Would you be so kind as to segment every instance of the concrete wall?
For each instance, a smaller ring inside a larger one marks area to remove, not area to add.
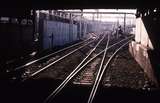
[[[158,81],[155,75],[155,71],[153,66],[152,63],[151,59],[150,58],[150,54],[149,56],[150,49],[145,47],[145,46],[142,45],[134,41],[132,41],[129,45],[129,50],[132,55],[139,64],[143,69],[146,74],[152,82],[153,82],[157,85],[158,85]]]
[[[153,20],[154,18],[154,16],[143,16],[145,17],[140,17],[136,19],[136,26],[135,41],[132,41],[129,46],[129,50],[132,55],[139,64],[143,69],[144,71],[150,79],[152,81],[158,86],[160,82],[160,71],[158,65],[160,62],[159,58],[160,56],[158,51],[159,51],[159,42],[158,34],[160,30],[158,27],[157,29],[158,23]]]
[[[137,18],[136,21],[136,27],[135,40],[136,42],[141,44],[142,45],[146,47],[150,47],[148,48],[153,49],[153,46],[148,35],[148,33],[142,20],[142,18]]]

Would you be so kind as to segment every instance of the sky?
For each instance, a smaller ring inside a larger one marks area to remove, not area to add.
[[[97,19],[97,16],[96,13],[94,19],[96,20],[104,21],[117,22],[117,21],[122,22],[124,21],[124,14],[99,14],[99,18]],[[131,10],[127,9],[117,9],[119,10],[113,9],[98,9],[99,12],[121,12],[132,13],[136,13],[136,10],[130,9]],[[93,19],[93,14],[84,14],[84,18],[85,17],[91,20]],[[129,18],[126,19],[129,20],[135,18],[135,15],[128,14],[125,16]],[[97,10],[91,9],[84,9],[84,12],[87,12],[89,11],[92,12]]]
[[[120,22],[124,22],[124,14],[99,14],[98,17],[100,18],[97,19],[97,14],[94,15],[94,20],[96,20],[107,22],[115,22],[119,21]],[[83,9],[84,12],[97,12],[95,11],[104,12],[119,12],[132,13],[136,13],[136,9]],[[135,16],[136,15],[127,14],[126,17],[127,17],[126,21],[129,22],[134,22]],[[83,15],[86,19],[93,20],[93,14],[83,14]],[[77,9],[78,10],[64,10],[67,11],[81,11]]]
[[[94,20],[96,20],[104,22],[116,22],[123,23],[124,21],[124,14],[99,14],[98,17],[100,18],[97,18],[97,14],[94,15]],[[95,12],[97,11],[102,12],[119,12],[132,13],[136,13],[136,9],[83,9],[84,12]],[[131,23],[135,22],[135,15],[127,14],[126,17],[126,23]],[[86,14],[84,13],[83,16],[85,18],[91,20],[93,20],[93,14]],[[62,10],[65,11],[79,11],[80,13],[80,9],[75,9],[73,10],[69,9],[71,10]]]

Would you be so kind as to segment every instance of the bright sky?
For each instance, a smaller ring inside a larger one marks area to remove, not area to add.
[[[124,14],[98,14],[98,18],[97,19],[97,14],[94,14],[94,20],[109,22],[116,22],[118,21],[121,22],[119,23],[124,22]],[[119,12],[132,13],[136,13],[136,9],[83,9],[84,12],[98,12],[96,11],[103,12]],[[126,16],[127,18],[126,17],[126,22],[135,22],[135,15],[127,14]],[[86,19],[93,20],[93,14],[86,14],[84,13],[83,15]],[[76,11],[80,12],[80,9],[73,9],[75,10],[69,9],[71,10],[62,10],[65,11]],[[48,11],[43,11],[46,12]]]
[[[98,17],[99,17],[97,20],[97,14],[94,15],[94,20],[104,21],[108,22],[106,21],[111,22],[118,22],[116,21],[123,22],[124,20],[124,15],[122,14],[99,14]],[[136,13],[136,9],[83,9],[84,12],[98,12],[96,11],[103,12],[119,12],[132,13]],[[136,15],[127,14],[127,16],[125,17],[127,17],[126,21],[133,22],[134,22],[135,16]],[[84,17],[90,20],[93,20],[93,14],[83,14]],[[80,10],[78,9],[74,10],[64,10],[67,11],[79,11],[80,13]]]
[[[115,21],[123,22],[124,20],[124,15],[122,14],[99,14],[98,16],[99,16],[98,20],[103,21],[108,21],[117,22]],[[119,12],[132,13],[136,13],[136,10],[130,9],[117,9],[119,10],[113,9],[97,9],[97,10],[93,9],[85,9],[82,11],[87,12],[94,12],[98,10],[100,13],[101,12]],[[84,18],[85,17],[91,20],[93,19],[93,14],[84,14]],[[133,15],[129,14],[128,13],[126,17],[129,17],[127,18],[128,20],[131,19],[129,20],[133,19],[132,20],[136,17]],[[97,13],[96,15],[95,13],[94,20],[97,20]]]

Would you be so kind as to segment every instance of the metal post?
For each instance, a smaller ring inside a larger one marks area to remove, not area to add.
[[[51,37],[51,48],[52,50],[54,46],[53,46],[54,34],[52,32]]]
[[[75,36],[72,36],[76,34],[73,33],[74,26],[73,25],[73,15],[71,15],[71,40],[72,42],[74,38],[73,37]]]
[[[125,34],[126,22],[126,14],[124,14],[124,32]]]
[[[119,20],[118,18],[117,23],[116,34],[117,35],[116,38],[120,37],[119,36],[118,30],[119,26]]]
[[[91,32],[92,31],[93,33],[93,26],[95,18],[94,19],[95,14],[93,12],[92,24]]]
[[[69,41],[71,42],[72,41],[71,38],[72,30],[71,32],[72,28],[72,14],[70,12],[70,18],[69,31]]]
[[[93,15],[92,21],[94,21],[94,12]]]
[[[34,41],[35,45],[34,43],[35,47],[34,49],[39,51],[40,49],[40,45],[37,45],[41,43],[40,42],[39,38],[40,40],[39,35],[39,16],[38,18],[39,14],[39,11],[37,14],[35,9],[34,11],[33,9],[33,37]]]
[[[82,20],[83,12],[83,8],[81,11],[80,24],[80,39],[82,35]]]
[[[99,24],[98,26],[99,13],[98,15],[99,10],[97,10],[97,19],[96,26],[97,24],[96,28],[97,28],[96,32],[98,33]]]

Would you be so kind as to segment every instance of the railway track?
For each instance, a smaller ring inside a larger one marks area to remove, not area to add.
[[[51,66],[57,63],[58,62],[59,62],[67,57],[68,57],[76,52],[80,51],[82,49],[82,51],[86,51],[82,48],[92,48],[94,47],[91,45],[93,45],[98,42],[99,42],[99,39],[101,42],[102,36],[103,35],[99,35],[95,36],[95,35],[90,38],[86,40],[70,46],[58,51],[45,56],[40,58],[27,63],[14,69],[13,70],[13,71],[17,71],[23,69],[27,70],[26,71],[22,76],[23,80],[25,80],[34,76],[47,69]],[[92,46],[92,47],[90,47],[88,46]],[[104,36],[103,37],[104,39]]]
[[[105,47],[102,51],[98,53],[93,55],[93,54],[95,51],[97,47],[100,43],[99,41],[97,44],[88,54],[79,64],[66,78],[52,93],[48,96],[44,102],[44,103],[48,103],[53,102],[52,99],[55,98],[58,93],[70,82],[73,78],[74,77],[81,71],[84,70],[85,67],[94,60],[98,57],[103,56],[100,58],[102,58],[99,66],[98,73],[96,73],[96,77],[94,81],[95,81],[93,85],[93,87],[88,100],[88,103],[92,103],[94,97],[100,83],[104,73],[106,69],[110,63],[110,62],[120,49],[121,49],[129,43],[129,41],[133,36],[122,40],[111,45],[109,45],[110,38],[108,34],[108,39],[106,43]],[[115,51],[111,57],[107,60],[106,59],[106,55],[108,50],[118,45],[119,45],[120,45]],[[124,42],[126,43],[123,43]]]
[[[45,62],[56,56],[60,54],[58,53],[55,55],[49,56],[42,60],[28,63],[28,65],[24,65],[18,68],[17,70],[24,68],[29,70],[34,69],[36,69],[31,72],[23,79],[24,83],[30,79],[40,77],[44,75],[42,74],[50,75],[48,74],[59,69],[65,70],[66,67],[71,70],[67,72],[63,72],[60,74],[65,74],[64,78],[65,78],[60,85],[55,88],[53,92],[45,99],[44,103],[53,103],[51,102],[60,103],[55,100],[55,98],[57,98],[57,95],[61,93],[67,85],[67,84],[71,83],[75,85],[75,84],[78,85],[75,82],[77,75],[81,75],[84,76],[83,70],[86,74],[89,73],[89,78],[93,78],[91,80],[92,82],[89,87],[91,88],[87,91],[89,91],[87,96],[90,98],[84,102],[92,103],[96,93],[97,93],[97,90],[101,84],[101,80],[106,69],[110,63],[111,59],[107,56],[107,54],[110,51],[114,52],[115,48],[121,48],[116,50],[116,53],[112,53],[115,55],[122,47],[120,46],[127,45],[130,39],[132,39],[132,37],[128,37],[128,38],[117,41],[116,39],[110,37],[110,35],[109,33],[105,35],[99,35],[98,37],[88,41],[83,44],[84,45],[78,46],[75,48],[69,49],[69,52],[64,53],[63,51],[59,53],[63,53],[60,56],[38,68],[37,69],[38,66],[33,67],[36,63],[43,64],[43,62]],[[79,59],[75,56],[78,55],[78,53],[81,58],[77,63],[71,63],[73,62],[77,59]],[[96,66],[95,66],[91,64],[95,61],[98,61]],[[64,64],[64,68],[60,68],[56,65],[59,64],[60,66]],[[69,67],[67,67],[71,65],[72,67],[73,65],[72,69]],[[114,58],[114,56],[111,56],[110,58]],[[88,74],[87,76],[84,78],[88,78]],[[110,44],[111,41],[115,41],[111,43]],[[68,66],[66,65],[67,63],[68,65]],[[92,66],[92,68],[89,67]],[[51,74],[51,75],[55,76],[52,74]],[[87,67],[88,65],[88,69]],[[92,86],[93,84],[93,88]]]
[[[57,63],[70,56],[71,55],[72,55],[77,52],[81,52],[90,50],[90,48],[94,48],[91,46],[98,42],[99,44],[99,40],[102,41],[102,40],[104,37],[104,35],[101,39],[101,35],[95,39],[92,40],[86,43],[83,44],[85,45],[79,46],[79,47],[75,49],[69,50],[69,52],[65,53],[64,52],[62,53],[63,55],[58,57],[61,57],[57,59],[57,58],[46,65],[42,68],[31,74],[30,77],[34,77],[35,76],[41,72],[47,69]],[[82,53],[85,55],[87,54]]]
[[[60,59],[60,61],[54,62],[59,59],[56,59],[52,62],[49,63],[43,67],[39,69],[37,69],[27,77],[22,80],[24,81],[20,83],[19,88],[23,88],[17,91],[23,91],[18,94],[21,96],[21,93],[23,98],[27,98],[30,93],[34,91],[34,92],[31,96],[26,102],[49,103],[62,103],[66,102],[73,103],[90,103],[99,101],[99,96],[101,99],[101,93],[106,86],[102,82],[106,75],[104,75],[110,67],[109,65],[112,64],[112,60],[121,49],[129,43],[129,41],[134,37],[129,37],[125,39],[122,39],[118,40],[111,37],[108,34],[104,35],[100,35],[97,39],[93,39],[94,42],[93,42],[82,48],[70,55],[65,57],[68,53],[67,53],[61,56],[65,58]],[[36,84],[39,80],[43,82],[43,80],[45,80],[43,84],[42,83],[39,89],[39,84]],[[53,84],[45,84],[49,82],[53,82]],[[44,69],[43,68],[48,65],[50,65]],[[72,49],[71,52],[75,50],[77,49]],[[80,79],[77,79],[79,75]],[[32,90],[27,90],[30,88]],[[39,95],[39,92],[43,92],[41,93]],[[66,76],[61,76],[61,75],[65,75]],[[85,81],[90,81],[91,82],[87,82]],[[63,68],[59,67],[63,66]],[[80,46],[76,47],[79,48]],[[78,58],[81,57],[80,59]],[[56,73],[51,73],[54,72]],[[33,101],[36,100],[38,101]]]
[[[104,77],[104,74],[111,61],[114,57],[119,51],[120,50],[130,42],[127,42],[125,43],[116,50],[115,51],[111,56],[103,67],[104,68],[99,68],[98,75],[97,73],[96,79],[92,88],[92,91],[91,92],[87,103],[92,103],[94,98],[95,98],[95,95],[100,84],[101,81],[102,83],[102,77]]]
[[[10,75],[11,81],[12,79],[15,80],[20,78],[24,78],[28,76],[29,74],[30,76],[30,71],[35,70],[34,72],[39,69],[45,65],[46,65],[51,62],[52,62],[57,59],[63,56],[69,52],[73,51],[74,50],[79,50],[79,49],[84,47],[88,45],[86,44],[89,44],[94,41],[98,39],[99,38],[95,36],[91,36],[91,37],[85,40],[72,45],[57,51],[52,53],[39,58],[28,62],[25,64],[14,68],[14,66],[10,66],[9,64],[10,68],[6,68],[6,73],[5,75],[7,75],[7,74]],[[24,72],[22,76],[21,74],[19,75],[18,73],[18,77],[16,73],[19,72],[17,71]]]

